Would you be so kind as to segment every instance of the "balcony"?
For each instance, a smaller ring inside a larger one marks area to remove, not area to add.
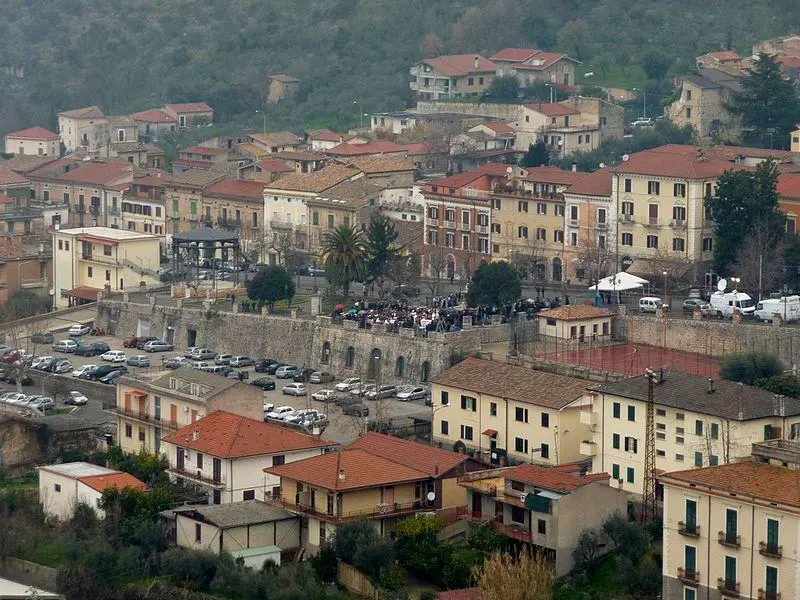
[[[722,578],[717,578],[717,588],[724,597],[738,597],[740,592],[740,583],[736,581]]]
[[[482,225],[478,225],[475,227],[475,231],[480,234],[488,234],[489,232],[489,227],[487,226]]]
[[[658,217],[648,217],[646,223],[645,221],[645,225],[652,227],[658,227],[659,225],[659,221]]]
[[[404,515],[409,515],[419,512],[433,510],[426,502],[420,500],[408,503],[383,503],[371,508],[357,511],[328,513],[316,506],[301,502],[297,503],[295,498],[280,497],[267,500],[272,504],[290,511],[298,512],[310,515],[327,522],[338,523],[365,518],[383,518]]]
[[[157,415],[152,415],[147,411],[143,411],[128,409],[114,405],[110,406],[104,405],[104,409],[119,415],[144,422],[152,422],[155,426],[167,429],[176,430],[183,426],[177,422]]]
[[[598,424],[598,414],[592,411],[582,410],[580,413],[580,423],[586,425],[593,426]]]
[[[686,220],[674,220],[670,223],[674,229],[685,230],[687,226]]]
[[[225,474],[219,473],[209,478],[202,470],[185,466],[180,466],[176,465],[167,469],[167,473],[186,479],[218,488],[224,488],[226,484],[226,479]]]
[[[596,456],[598,453],[598,445],[593,442],[589,441],[580,441],[580,451],[581,455],[586,456]]]
[[[759,553],[764,556],[775,558],[782,558],[782,546],[774,543],[764,542],[759,542]]]
[[[608,222],[599,222],[596,224],[596,228],[599,230],[607,230],[609,226]]]
[[[576,228],[580,226],[580,221],[577,219],[568,219],[568,226],[572,227],[576,227]]]
[[[685,536],[697,538],[700,534],[700,526],[695,523],[686,523],[681,520],[678,524],[678,533]]]
[[[456,225],[455,221],[449,221],[445,220],[444,222],[443,220],[443,227],[451,229],[455,229]]]
[[[758,589],[758,600],[781,600],[781,592],[770,592],[763,589]]]
[[[739,548],[741,544],[741,536],[731,532],[718,531],[718,541],[721,545],[735,548]]]
[[[242,226],[242,220],[230,218],[221,217],[217,219],[217,225],[229,229],[240,229]]]
[[[687,569],[679,567],[677,571],[677,578],[681,581],[686,584],[695,586],[699,584],[700,575],[698,571],[691,569]]]
[[[272,219],[269,221],[271,229],[275,229],[292,230],[293,228],[293,223],[287,221],[275,219]]]
[[[116,407],[114,411],[119,415],[135,419],[136,420],[144,422],[150,422],[151,416],[148,411],[141,411],[137,410],[127,409],[123,407]]]
[[[633,223],[634,221],[634,215],[630,214],[623,214],[622,217],[622,221],[628,223]]]
[[[427,223],[429,226],[438,227],[439,225],[439,219],[437,218],[427,218]]]

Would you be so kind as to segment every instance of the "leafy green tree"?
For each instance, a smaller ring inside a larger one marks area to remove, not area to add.
[[[785,216],[778,208],[777,180],[779,172],[775,161],[769,160],[759,164],[755,171],[727,171],[718,178],[716,193],[708,202],[715,223],[714,268],[719,273],[727,273],[730,267],[735,261],[747,238],[753,235],[756,229],[774,234],[773,243],[777,244],[784,229]]]
[[[800,398],[800,377],[789,373],[785,373],[770,377],[759,379],[755,381],[755,385],[771,392],[789,397]]]
[[[585,529],[581,531],[575,547],[572,551],[572,555],[576,568],[583,571],[589,571],[593,569],[599,554],[599,548],[601,541],[600,534],[595,529]]]
[[[444,526],[443,520],[437,516],[405,519],[396,526],[397,544],[397,554],[400,564],[423,577],[430,580],[434,580],[439,576],[441,565],[439,559],[441,555],[441,544],[437,538],[437,534]]]
[[[398,233],[392,220],[383,216],[372,217],[368,230],[366,243],[367,265],[368,280],[377,282],[382,297],[384,293],[384,279],[390,275],[393,263],[400,259],[401,247],[397,242]]]
[[[331,546],[337,558],[346,563],[353,565],[359,547],[377,543],[379,536],[372,524],[365,520],[357,520],[345,524],[338,527],[335,535],[331,541]]]
[[[755,144],[765,147],[775,147],[786,148],[789,141],[789,134],[800,120],[800,100],[795,86],[792,81],[784,77],[776,58],[766,53],[760,53],[754,63],[750,72],[741,79],[742,91],[732,95],[730,102],[726,108],[733,115],[740,117],[745,131],[743,137],[748,144]]]
[[[187,549],[187,548],[176,547],[168,550],[161,555],[161,573],[171,578],[175,584],[191,589],[200,590],[207,590],[218,569],[218,561],[217,556],[210,552]]]
[[[542,140],[530,145],[528,150],[520,162],[520,166],[525,167],[535,167],[548,165],[550,160],[549,153],[547,146]]]
[[[666,75],[671,61],[669,57],[661,52],[655,51],[648,51],[642,58],[642,66],[649,80],[662,80]]]
[[[348,296],[350,283],[361,280],[365,277],[367,268],[367,242],[362,231],[353,226],[342,225],[336,228],[325,230],[322,245],[322,257],[329,278],[334,278],[341,286],[345,300]]]
[[[626,516],[619,513],[615,513],[603,522],[602,528],[605,533],[612,541],[615,547],[620,554],[628,557],[632,560],[638,560],[646,551],[650,543],[650,537],[644,528],[640,523],[629,520]]]
[[[739,382],[749,385],[754,385],[757,381],[777,376],[783,372],[783,368],[777,356],[770,353],[751,352],[728,356],[723,363],[720,373],[723,379]]]
[[[520,274],[505,261],[498,261],[490,263],[484,263],[480,265],[473,275],[469,285],[467,300],[470,306],[489,305],[499,307],[519,299],[521,292]]]
[[[294,296],[295,290],[294,282],[290,274],[283,266],[277,265],[269,265],[258,273],[254,278],[247,282],[247,288],[248,296],[251,300],[258,301],[266,305],[272,310],[276,302],[283,299],[290,300]]]
[[[472,529],[467,539],[467,546],[481,553],[484,559],[492,554],[501,550],[505,544],[507,538],[496,530],[487,525],[483,524]]]
[[[484,94],[484,99],[492,101],[515,101],[518,99],[520,87],[519,81],[514,75],[498,76],[493,79],[489,87]]]

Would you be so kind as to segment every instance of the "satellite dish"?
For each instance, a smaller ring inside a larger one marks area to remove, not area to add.
[[[513,169],[510,165],[506,170],[506,173],[510,175],[513,171]]]
[[[727,280],[724,278],[720,278],[722,279],[719,279],[717,285],[717,289],[721,292],[725,293],[724,292],[727,286]]]
[[[605,168],[606,164],[602,162],[600,163],[599,164],[599,168],[601,169]]]
[[[628,154],[624,154],[622,157],[622,159],[625,163],[626,162],[629,160],[630,156]]]
[[[433,502],[435,499],[435,493],[432,491],[428,492],[428,493],[426,497],[429,502]]]
[[[563,144],[562,138],[561,140],[559,137],[557,144],[559,145],[557,146],[562,146]]]

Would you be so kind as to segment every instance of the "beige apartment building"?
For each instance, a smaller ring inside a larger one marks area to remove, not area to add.
[[[739,119],[727,111],[726,106],[731,100],[732,95],[742,91],[740,76],[715,68],[700,68],[697,74],[685,76],[680,79],[680,94],[676,100],[667,107],[666,114],[671,121],[680,127],[690,125],[694,130],[701,141],[707,141],[711,139],[733,139],[739,136],[741,124]]]
[[[59,135],[39,126],[33,127],[7,134],[5,138],[5,152],[8,154],[60,157],[60,139]]]
[[[164,453],[163,438],[215,411],[221,410],[253,419],[263,419],[263,392],[236,380],[186,367],[167,372],[151,380],[123,377],[117,382],[117,420],[118,442],[124,451],[134,453],[143,449],[152,453]],[[170,341],[169,331],[152,333]],[[151,335],[149,325],[137,332],[142,335]]]
[[[794,439],[800,436],[800,400],[781,397],[759,388],[677,372],[666,372],[653,389],[655,409],[656,445],[656,471],[661,472],[726,464],[750,455],[752,443],[775,439]],[[648,381],[642,375],[593,387],[582,420],[591,422],[591,433],[580,443],[582,455],[592,458],[592,471],[612,473],[612,483],[635,497],[641,497],[644,482],[645,440]]]
[[[106,122],[106,117],[100,108],[96,106],[92,106],[60,112],[58,115],[58,129],[61,141],[65,146],[67,151],[72,152],[81,147],[88,148],[90,145],[90,131],[93,126],[98,124],[102,124]]]
[[[517,366],[473,358],[469,358],[432,379],[433,421],[433,440],[447,448],[475,451],[483,462],[498,464],[510,460],[553,466],[577,462],[585,459],[580,450],[582,441],[590,435],[590,425],[581,408],[584,400],[586,381]]]
[[[800,534],[800,473],[795,470],[751,460],[728,464],[667,473],[659,477],[664,492],[663,557],[663,588],[661,597],[665,600],[688,600],[738,598],[752,600],[776,600],[797,598],[800,585],[800,563],[798,557]]]
[[[160,265],[159,236],[106,227],[78,227],[80,228],[56,230],[53,234],[53,298],[54,308],[63,308],[89,301],[95,301],[101,291],[119,292],[138,289],[141,282],[150,285],[159,283],[154,270]]]
[[[131,183],[130,188],[123,193],[120,219],[122,228],[131,231],[137,231],[152,234],[160,237],[161,250],[164,251],[164,237],[166,233],[166,214],[164,200],[165,179],[160,177],[146,176],[135,180]],[[151,266],[152,271],[158,266]]]
[[[478,54],[462,54],[441,56],[422,60],[410,68],[411,81],[410,88],[416,95],[418,101],[437,100],[470,96],[478,96],[488,89],[495,75],[498,65]]]
[[[193,230],[202,227],[200,218],[204,215],[203,206],[203,191],[215,183],[222,180],[226,175],[221,172],[209,172],[197,170],[191,170],[176,174],[170,175],[165,178],[164,200],[166,212],[166,223],[167,231],[172,234]]]
[[[615,313],[590,305],[568,305],[539,312],[537,316],[538,322],[538,332],[543,335],[560,339],[573,340],[580,342],[595,342],[610,339],[612,332],[611,324]]]

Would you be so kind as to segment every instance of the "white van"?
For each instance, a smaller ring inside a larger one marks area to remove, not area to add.
[[[779,298],[765,299],[757,303],[754,314],[755,317],[765,322],[772,322],[775,313],[779,313],[785,322],[795,322],[800,320],[800,296],[796,295],[784,296]]]
[[[663,301],[657,297],[643,297],[639,299],[638,305],[641,313],[655,313],[660,310],[661,306],[663,305]]]
[[[712,308],[718,317],[731,318],[735,309],[739,309],[743,316],[752,316],[755,310],[755,303],[751,297],[747,294],[742,292],[722,292],[718,290],[711,295],[710,302]]]

